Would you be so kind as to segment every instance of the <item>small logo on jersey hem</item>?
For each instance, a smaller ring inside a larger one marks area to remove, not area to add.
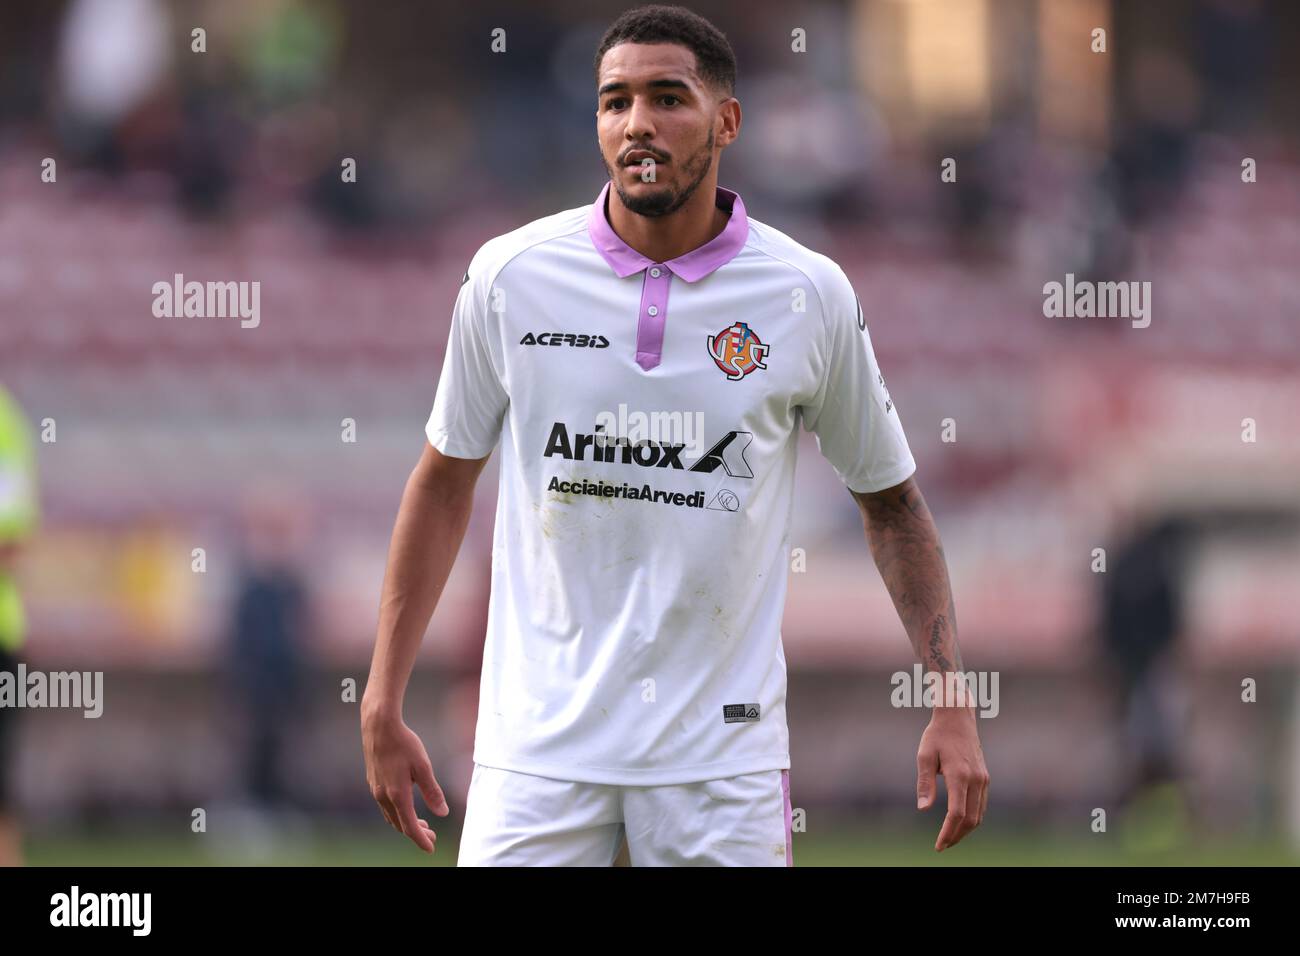
[[[724,723],[753,722],[760,720],[760,705],[756,703],[724,705],[723,710]]]
[[[708,351],[719,369],[727,373],[728,381],[738,381],[758,369],[766,369],[765,359],[770,351],[770,345],[765,345],[746,323],[738,322],[714,335],[706,335]]]
[[[729,512],[735,512],[739,510],[740,506],[739,498],[732,490],[725,488],[721,488],[707,507],[713,510],[719,510]]]

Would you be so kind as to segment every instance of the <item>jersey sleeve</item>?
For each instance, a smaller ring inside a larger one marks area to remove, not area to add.
[[[819,389],[801,409],[804,428],[814,433],[820,452],[831,464],[842,481],[852,492],[874,492],[895,486],[910,477],[916,468],[897,409],[889,394],[875,355],[860,303],[846,275],[833,263],[828,278],[821,288],[825,325],[822,354],[823,376]]]
[[[461,284],[453,310],[449,340],[431,414],[426,425],[427,440],[442,453],[451,457],[474,459],[487,457],[498,442],[509,397],[489,348],[490,289],[487,285],[487,270],[480,267],[481,256],[476,256]]]

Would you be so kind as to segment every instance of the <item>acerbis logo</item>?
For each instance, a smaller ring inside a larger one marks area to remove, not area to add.
[[[604,335],[596,335],[549,332],[535,333],[529,332],[520,341],[521,345],[559,346],[564,345],[579,348],[607,348],[610,342]]]
[[[663,443],[645,440],[634,443],[625,438],[606,434],[602,426],[597,426],[594,434],[575,433],[571,442],[565,423],[557,422],[553,424],[543,457],[555,456],[574,461],[620,462],[650,468],[670,468],[710,474],[720,467],[732,478],[754,478],[743,452],[753,440],[752,432],[730,431],[710,448],[695,462],[689,465],[681,462],[681,455],[686,446],[682,444]],[[592,456],[587,458],[589,448]]]

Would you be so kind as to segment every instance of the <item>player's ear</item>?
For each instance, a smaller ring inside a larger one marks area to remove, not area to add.
[[[724,96],[719,105],[718,117],[720,121],[720,128],[715,138],[719,145],[723,147],[728,146],[738,138],[740,128],[742,120],[739,101],[733,96]]]

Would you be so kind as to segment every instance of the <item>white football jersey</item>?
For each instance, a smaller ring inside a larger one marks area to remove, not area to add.
[[[444,365],[426,430],[429,443],[448,456],[480,459],[501,443],[500,480],[493,546],[492,584],[474,757],[477,764],[565,780],[622,785],[676,784],[790,767],[781,623],[786,591],[798,426],[814,432],[819,447],[848,489],[864,492],[891,488],[913,475],[915,463],[875,358],[860,303],[839,265],[747,215],[737,193],[718,187],[717,204],[731,215],[722,234],[671,262],[652,262],[626,245],[608,224],[608,182],[595,203],[546,217],[486,242],[474,256],[458,294]]]

